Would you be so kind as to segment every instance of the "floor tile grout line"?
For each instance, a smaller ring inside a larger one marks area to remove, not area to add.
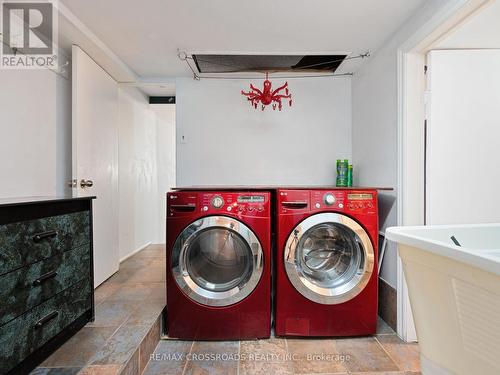
[[[238,360],[237,371],[237,375],[241,374],[240,373],[240,369],[241,357],[240,359],[241,353],[241,341],[242,340],[238,341]]]
[[[406,371],[403,369],[401,369],[401,367],[399,364],[391,355],[386,349],[382,343],[380,342],[376,336],[374,336],[375,340],[382,349],[387,355],[394,363],[399,370],[400,371]]]
[[[286,354],[289,356],[293,355],[290,352],[288,343],[288,339],[285,337],[281,338],[283,339],[285,343],[285,346]],[[295,368],[293,361],[290,366],[292,371],[293,375],[295,375],[297,374]]]
[[[182,375],[184,375],[186,371],[188,363],[188,358],[186,358],[186,359],[182,373]],[[193,339],[188,355],[191,354],[192,354],[193,347],[194,347],[195,342]]]

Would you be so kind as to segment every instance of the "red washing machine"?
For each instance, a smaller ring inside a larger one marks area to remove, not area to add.
[[[377,200],[377,190],[285,190],[277,191],[276,213],[277,217],[276,229],[277,233],[275,321],[275,333],[279,336],[351,336],[375,334],[377,325],[377,302],[378,296],[377,253],[378,223]]]
[[[270,192],[254,192],[178,191],[167,194],[167,323],[168,335],[173,338],[193,340],[231,340],[265,338],[270,337],[271,313],[271,283],[270,279],[271,249],[271,211]]]

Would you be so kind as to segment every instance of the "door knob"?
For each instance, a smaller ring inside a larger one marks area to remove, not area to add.
[[[82,188],[87,188],[87,187],[89,188],[93,186],[93,182],[92,180],[88,180],[82,179],[80,182],[81,189]]]

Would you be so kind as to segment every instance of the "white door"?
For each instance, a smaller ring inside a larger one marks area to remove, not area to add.
[[[500,189],[500,173],[498,167],[500,163],[500,50],[442,50],[429,53],[428,86],[430,93],[430,105],[427,111],[427,127],[426,220],[427,224],[479,223],[500,221],[500,201],[497,196]]]
[[[95,288],[119,269],[118,228],[118,126],[117,122],[118,108],[118,87],[116,82],[82,50],[77,46],[73,46],[72,53],[72,127],[73,181],[77,183],[73,188],[73,195],[78,197],[85,196],[96,196],[93,207],[94,273]]]

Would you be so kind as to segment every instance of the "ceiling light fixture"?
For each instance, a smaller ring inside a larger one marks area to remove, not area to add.
[[[274,111],[277,107],[280,112],[282,109],[282,100],[288,99],[289,103],[289,106],[292,106],[292,96],[289,92],[288,86],[288,82],[286,82],[281,86],[274,90],[272,88],[272,84],[268,77],[268,73],[266,73],[266,77],[262,91],[250,84],[250,92],[241,91],[241,94],[247,97],[247,100],[251,102],[252,106],[257,110],[259,103],[263,112],[268,105],[272,105]],[[284,90],[284,95],[279,93]]]

